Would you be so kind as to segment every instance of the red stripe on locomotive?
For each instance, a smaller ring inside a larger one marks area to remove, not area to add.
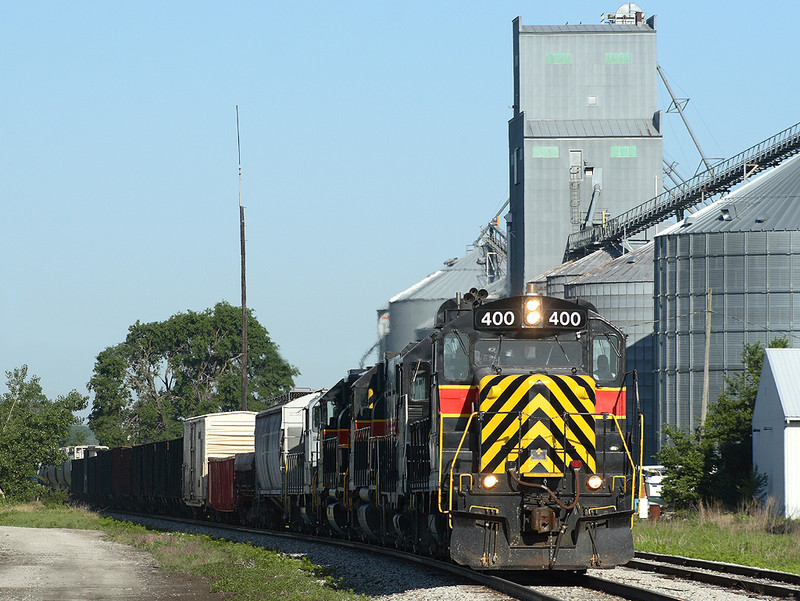
[[[333,436],[338,436],[338,445],[349,446],[350,440],[350,429],[323,429],[323,438],[327,439]]]
[[[371,427],[370,436],[383,436],[389,434],[388,424],[388,420],[384,419],[378,419],[374,420],[355,420],[355,430]]]
[[[599,413],[608,413],[621,418],[626,417],[626,388],[606,388],[598,387],[595,392],[596,398],[596,411]]]
[[[471,414],[478,399],[478,387],[474,386],[439,386],[439,403],[441,414],[460,415],[467,415]]]

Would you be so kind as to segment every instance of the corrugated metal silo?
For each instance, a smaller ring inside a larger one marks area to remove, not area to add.
[[[533,281],[537,286],[540,293],[557,297],[564,298],[565,285],[576,278],[600,268],[620,254],[612,249],[599,250],[577,260],[566,262],[536,277]]]
[[[447,261],[443,268],[431,274],[416,284],[392,298],[386,306],[378,311],[380,343],[380,352],[393,351],[400,351],[410,342],[418,340],[433,327],[437,310],[443,302],[454,297],[458,293],[464,293],[473,288],[484,288],[494,295],[501,295],[505,288],[505,278],[501,278],[492,284],[488,284],[483,252],[477,247],[460,258]]]
[[[644,414],[645,440],[644,448],[645,458],[649,460],[657,450],[658,413],[655,398],[654,371],[653,300],[653,243],[651,242],[629,253],[596,267],[583,275],[573,279],[564,285],[565,298],[582,298],[594,303],[599,313],[620,327],[626,335],[627,359],[626,371],[636,370],[638,375],[640,404],[640,411]],[[632,381],[628,380],[628,397],[631,402],[634,397]],[[601,258],[599,251],[588,257],[598,255],[597,260]]]
[[[791,341],[800,331],[800,159],[796,157],[743,186],[732,194],[703,209],[655,238],[654,281],[657,392],[662,423],[693,429],[701,423],[705,357],[706,315],[710,315],[710,336],[708,404],[715,402],[724,385],[724,377],[742,369],[741,356],[744,342],[765,344],[781,335],[789,336]],[[707,311],[710,290],[711,306]]]

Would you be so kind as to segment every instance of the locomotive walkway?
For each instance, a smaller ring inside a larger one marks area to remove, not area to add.
[[[96,531],[4,527],[0,528],[0,601],[116,601],[120,600],[153,601],[223,601],[224,597],[218,593],[211,593],[209,585],[198,579],[169,574],[158,569],[151,555],[128,546],[108,541],[102,533]]]

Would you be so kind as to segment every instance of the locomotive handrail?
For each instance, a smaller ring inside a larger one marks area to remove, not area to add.
[[[603,413],[604,419],[607,419],[606,415],[612,419],[619,434],[629,462],[633,471],[633,486],[631,486],[631,508],[634,507],[635,496],[637,487],[636,483],[637,473],[637,467],[627,443],[625,439],[625,436],[619,423],[618,417],[612,414]],[[639,417],[640,428],[643,437],[643,434],[641,415]]]
[[[370,459],[373,455],[372,452],[374,449],[377,465],[373,468],[370,464],[370,471],[374,472],[375,480],[374,484],[376,496],[375,502],[378,507],[385,507],[380,503],[384,492],[392,492],[390,491],[384,491],[381,487],[385,484],[381,478],[381,467],[392,462],[381,461],[381,442],[386,442],[397,441],[398,436],[395,434],[386,434],[382,435],[369,437],[370,451]],[[396,485],[396,477],[395,482]]]
[[[453,475],[457,458],[461,451],[465,439],[473,419],[477,414],[477,412],[472,412],[462,434],[461,439],[457,448],[450,467],[448,502],[448,509],[445,511],[442,506],[442,488],[443,440],[443,418],[440,413],[440,421],[439,468],[438,507],[440,512],[448,515],[449,519],[449,525],[452,529],[452,515],[450,515],[453,509]]]

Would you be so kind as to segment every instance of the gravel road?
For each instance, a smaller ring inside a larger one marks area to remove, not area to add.
[[[210,592],[209,584],[199,579],[169,575],[158,569],[151,555],[128,546],[105,540],[103,533],[96,531],[7,527],[0,528],[0,601],[115,601],[119,600],[154,601],[176,600],[183,601],[223,601],[224,597]]]

